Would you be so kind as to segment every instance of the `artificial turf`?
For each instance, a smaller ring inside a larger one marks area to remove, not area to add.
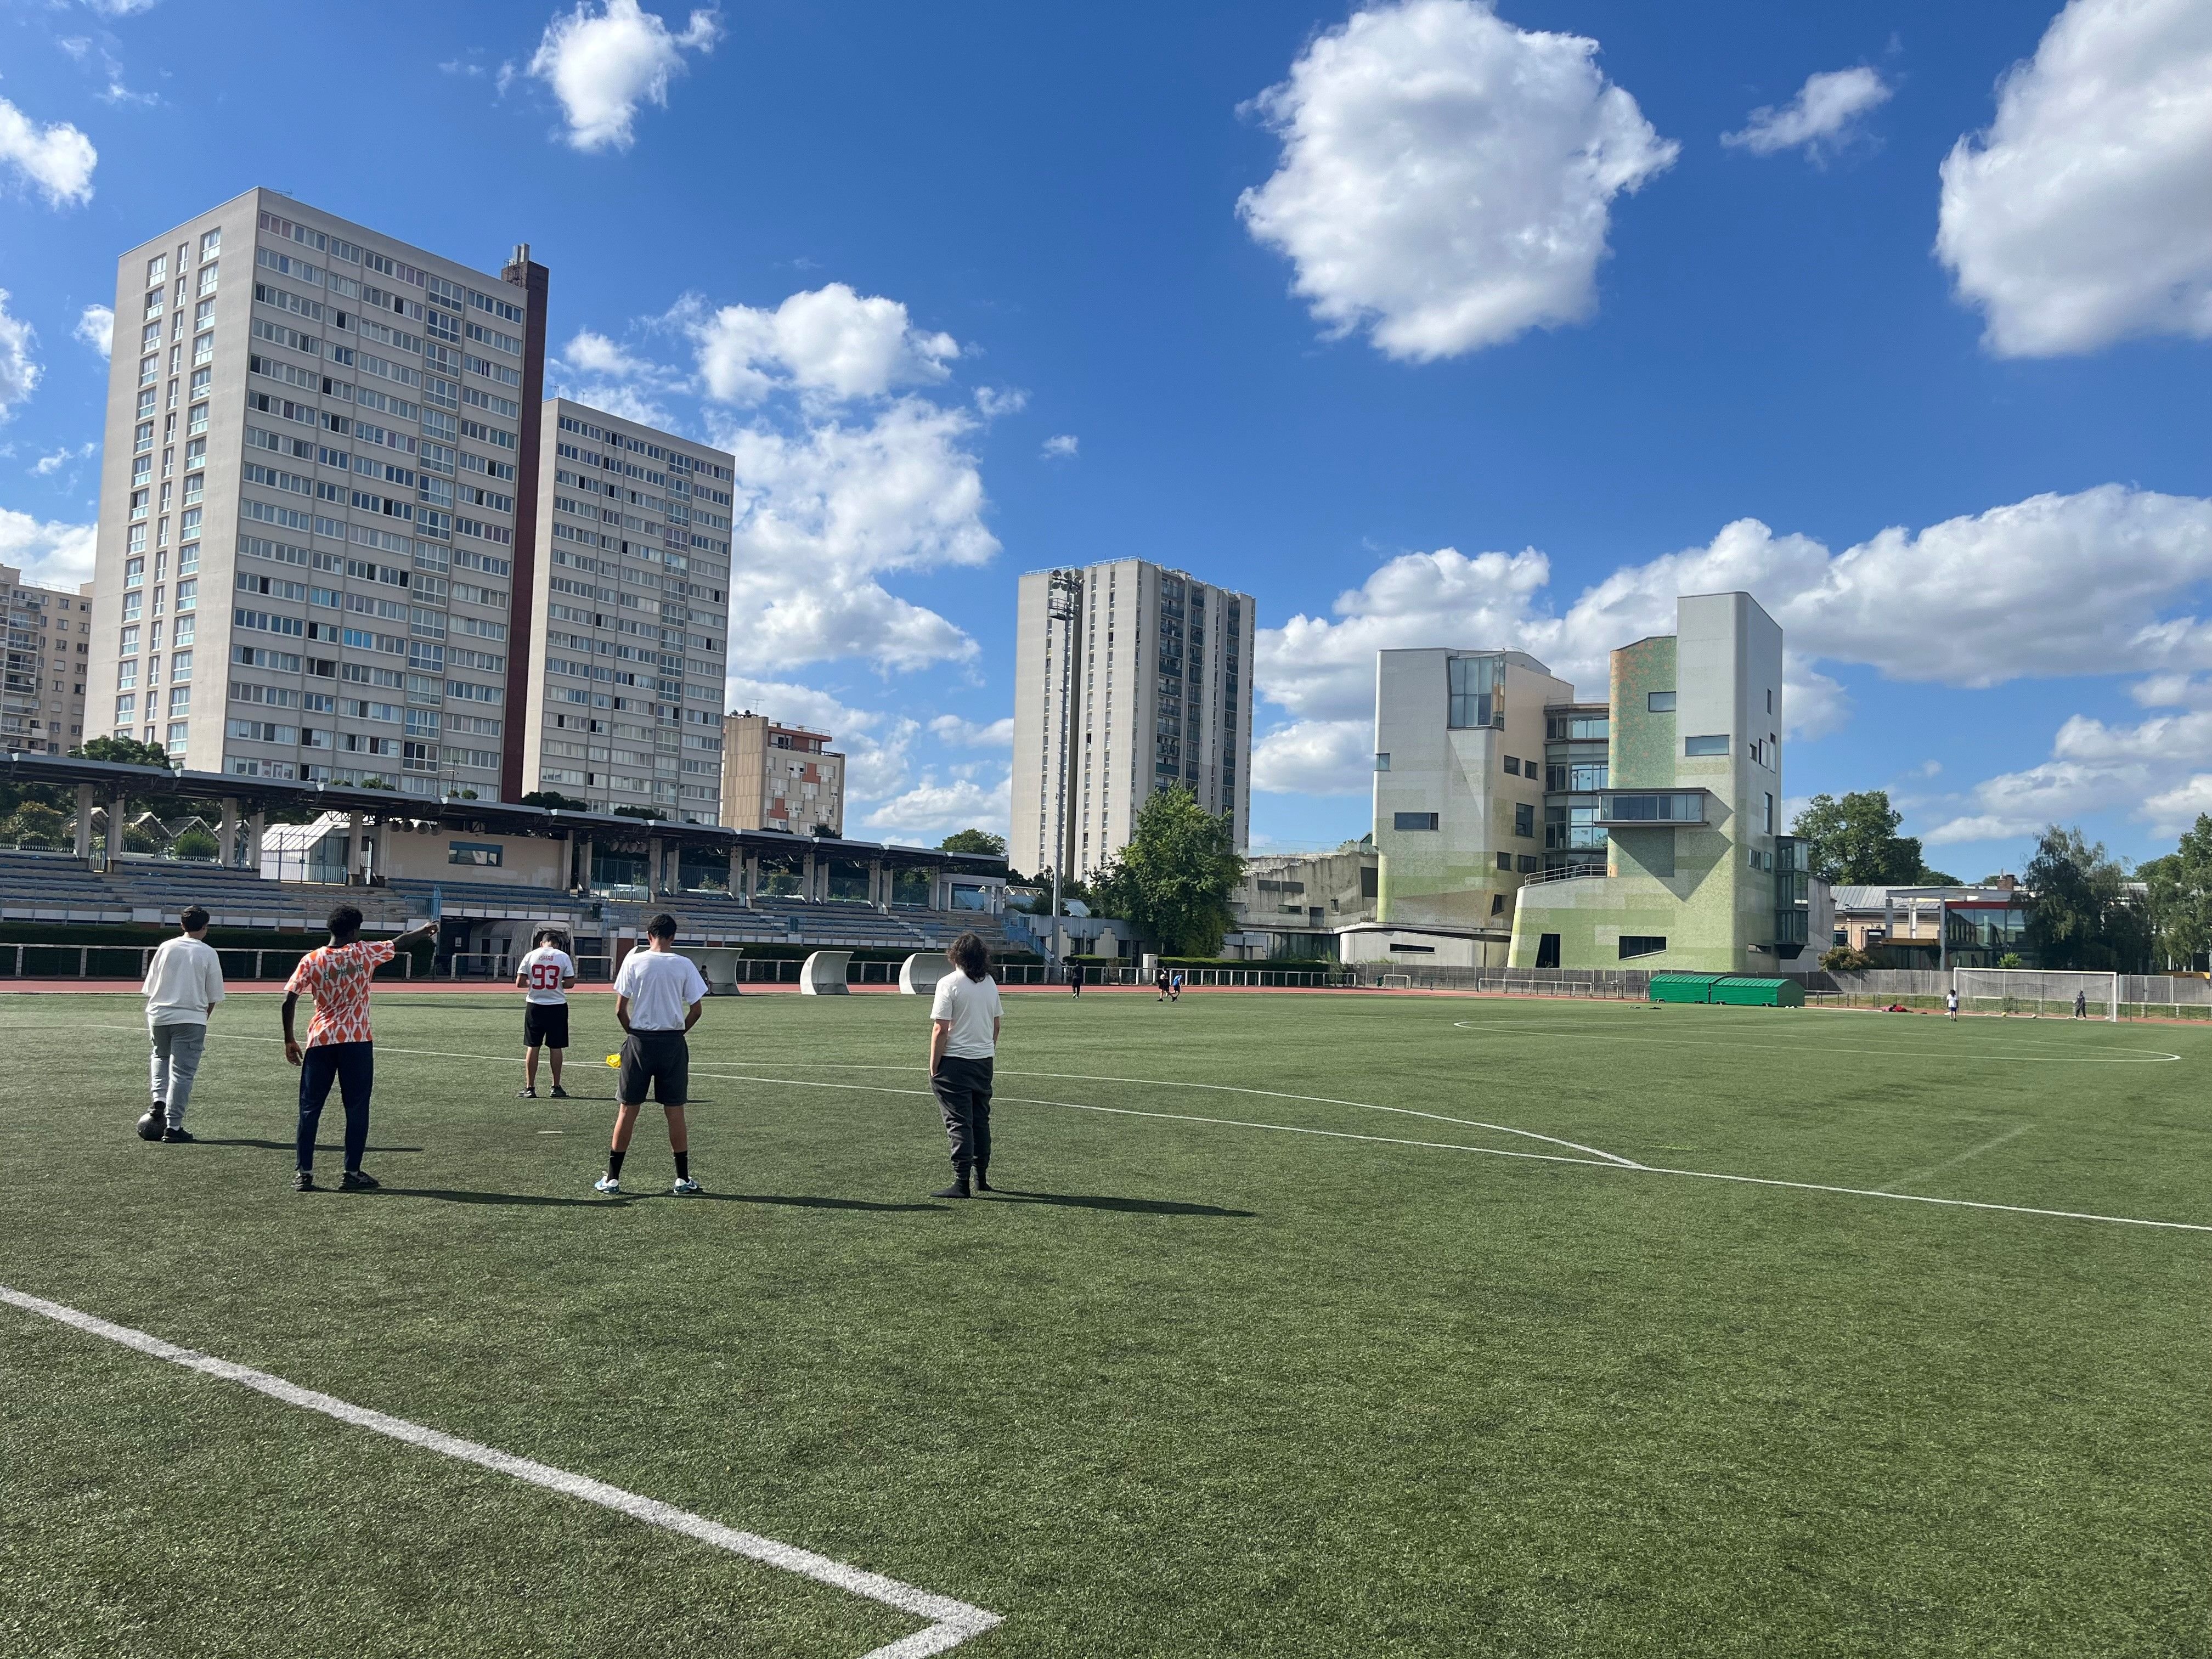
[[[714,1001],[695,1039],[694,1167],[708,1196],[672,1199],[665,1140],[648,1112],[616,1201],[592,1194],[611,1107],[610,1000],[578,1000],[572,1101],[518,1102],[519,1000],[380,993],[374,1194],[289,1192],[292,1078],[264,996],[223,1005],[191,1113],[198,1146],[141,1144],[146,1048],[135,997],[15,994],[0,1000],[0,1282],[387,1413],[599,1479],[1004,1613],[963,1656],[2202,1655],[2211,1615],[2212,1349],[2204,1317],[2212,1235],[1448,1150],[1587,1155],[1446,1118],[1533,1130],[1650,1165],[2212,1226],[2211,1034],[2162,1027],[1333,994],[1009,997],[991,1200],[939,1202],[944,1137],[921,1079],[925,1011],[905,998]],[[110,1655],[860,1655],[918,1627],[913,1618],[0,1307],[0,1653]]]

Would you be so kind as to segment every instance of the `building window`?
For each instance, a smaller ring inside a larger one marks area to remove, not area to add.
[[[1648,711],[1651,713],[1672,713],[1675,711],[1677,693],[1673,690],[1649,692],[1647,698]]]
[[[1686,737],[1684,743],[1684,753],[1686,757],[1726,757],[1730,751],[1730,739],[1727,734]]]
[[[1391,769],[1391,757],[1389,752],[1376,752],[1374,757],[1374,770],[1378,773],[1388,773]]]
[[[1462,657],[1448,659],[1448,726],[1452,729],[1478,729],[1503,725],[1503,712],[1498,691],[1501,677],[1501,660],[1492,657]]]
[[[1510,872],[1512,866],[1512,854],[1502,852],[1496,854],[1497,866],[1500,871]]]
[[[1664,952],[1667,948],[1667,939],[1661,936],[1639,936],[1622,935],[1619,941],[1619,957],[1623,960]]]
[[[1503,758],[1504,769],[1508,775],[1521,775],[1521,762],[1516,757],[1507,756]]]
[[[1539,860],[1534,854],[1521,854],[1516,857],[1516,863],[1517,872],[1524,875],[1535,872],[1539,867]]]
[[[503,864],[503,845],[497,843],[454,841],[449,842],[448,865],[488,867],[501,867]]]
[[[1522,837],[1533,837],[1535,833],[1534,805],[1522,802],[1514,805],[1514,836]]]
[[[1490,915],[1494,917],[1505,914],[1505,896],[1501,893],[1492,895]]]
[[[1439,829],[1438,814],[1434,812],[1413,812],[1400,811],[1394,814],[1394,830],[1400,831],[1434,831]]]

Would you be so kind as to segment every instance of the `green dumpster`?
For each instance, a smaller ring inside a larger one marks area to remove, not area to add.
[[[1702,1004],[1716,1000],[1711,994],[1713,987],[1728,976],[1716,974],[1675,971],[1663,971],[1653,974],[1649,984],[1649,996],[1653,1002],[1689,1003]]]
[[[1711,988],[1710,1000],[1715,1004],[1740,1006],[1802,1007],[1805,1001],[1802,988],[1797,981],[1787,978],[1729,975],[1722,978]]]

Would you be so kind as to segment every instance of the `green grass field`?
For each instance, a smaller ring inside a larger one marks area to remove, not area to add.
[[[0,998],[13,1058],[0,1085],[0,1283],[388,1413],[599,1480],[1003,1614],[963,1656],[2203,1655],[2211,1613],[2212,1340],[2205,1318],[2212,1234],[1634,1170],[1477,1123],[1534,1132],[1644,1165],[2212,1227],[2211,1034],[2165,1027],[1345,994],[1010,997],[991,1200],[940,1202],[945,1141],[920,1077],[927,1012],[912,999],[761,996],[712,1003],[695,1046],[694,1167],[709,1197],[672,1199],[665,1139],[648,1112],[617,1201],[596,1197],[613,1073],[580,1064],[573,1101],[518,1103],[520,999],[380,993],[374,1194],[289,1192],[293,1080],[267,996],[224,1005],[191,1110],[200,1146],[142,1145],[146,1044],[133,996]],[[864,1655],[922,1627],[917,1618],[0,1306],[0,1652],[33,1656]],[[615,1047],[611,999],[577,1006],[579,1058]],[[336,1174],[336,1100],[319,1167]]]

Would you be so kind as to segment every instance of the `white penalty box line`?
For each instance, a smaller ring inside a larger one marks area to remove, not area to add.
[[[159,1359],[235,1383],[291,1405],[581,1501],[599,1506],[712,1547],[928,1620],[927,1627],[871,1651],[863,1659],[921,1659],[948,1651],[1004,1622],[1000,1614],[780,1541],[738,1529],[611,1484],[521,1457],[299,1386],[283,1378],[178,1345],[131,1328],[0,1285],[0,1302]]]

